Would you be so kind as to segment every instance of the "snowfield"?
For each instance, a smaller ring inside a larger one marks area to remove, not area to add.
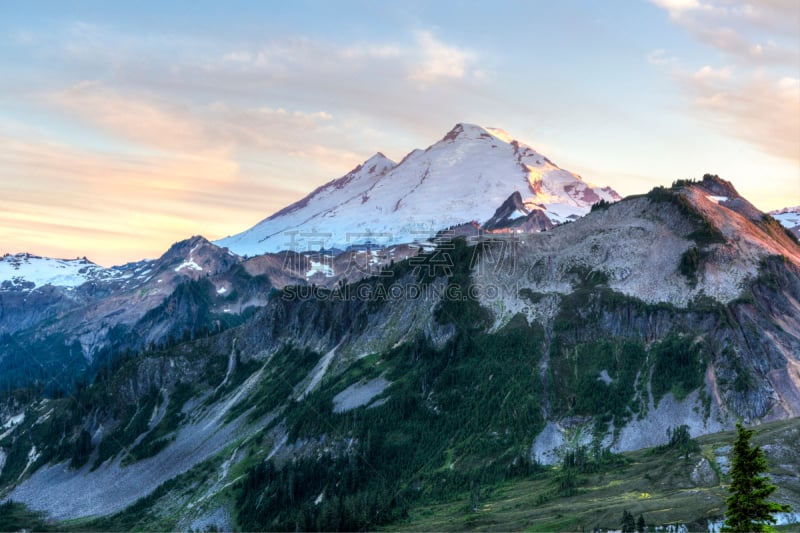
[[[108,279],[122,276],[121,272],[103,268],[84,258],[71,260],[41,257],[25,253],[0,257],[0,290],[22,289],[27,290],[47,285],[71,288],[77,287],[90,280],[99,278]]]
[[[800,236],[800,206],[796,206],[794,207],[788,207],[783,209],[770,212],[770,214],[782,224],[786,228],[792,231],[796,235]]]

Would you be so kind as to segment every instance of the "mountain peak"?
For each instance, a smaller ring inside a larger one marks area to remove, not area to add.
[[[739,197],[740,195],[731,182],[723,179],[717,175],[705,174],[699,184],[703,188],[712,194],[720,196],[733,197]]]
[[[486,127],[469,123],[458,123],[446,134],[442,141],[467,140],[499,140],[509,144],[516,143],[520,143],[513,136],[503,129],[494,127]]]
[[[391,159],[386,156],[380,151],[378,151],[365,161],[364,165],[371,162],[375,162],[386,161],[392,162]]]
[[[211,245],[213,244],[204,237],[200,235],[194,235],[192,237],[173,243],[167,251],[162,257],[167,256],[184,256],[188,251],[193,250],[205,245]]]
[[[453,141],[457,139],[477,140],[482,138],[485,139],[491,139],[493,136],[489,129],[483,127],[478,125],[467,123],[458,123],[443,137],[442,141]]]
[[[379,151],[355,168],[351,173],[364,169],[370,174],[379,175],[396,166],[396,163]]]
[[[347,249],[358,235],[380,235],[380,243],[384,245],[408,243],[427,239],[441,229],[475,221],[483,223],[492,219],[499,207],[516,192],[521,215],[542,210],[530,224],[518,227],[519,231],[538,229],[578,218],[589,212],[591,205],[601,200],[612,202],[620,199],[612,189],[593,186],[575,174],[558,167],[537,151],[498,128],[489,128],[467,123],[458,123],[440,140],[424,150],[414,150],[396,164],[379,152],[344,176],[327,183],[292,205],[277,212],[251,229],[216,242],[240,255],[254,255],[285,250],[288,245],[304,250],[312,241],[299,241],[305,235],[313,235],[317,247]]]

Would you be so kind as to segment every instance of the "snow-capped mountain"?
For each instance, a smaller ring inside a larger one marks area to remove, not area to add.
[[[385,245],[426,240],[440,230],[469,222],[486,223],[511,196],[518,192],[521,200],[516,211],[503,218],[513,221],[540,211],[554,224],[581,217],[590,210],[591,205],[601,200],[613,202],[621,198],[611,187],[596,187],[584,181],[581,177],[559,167],[529,146],[515,139],[503,130],[459,123],[438,142],[424,150],[414,150],[396,164],[379,152],[346,175],[317,189],[303,199],[277,212],[247,231],[215,242],[241,255],[255,255],[289,249],[301,251],[323,248],[345,249],[354,244],[368,242]]]
[[[779,210],[771,211],[769,214],[779,221],[784,227],[788,229],[798,237],[800,237],[800,206],[795,206],[793,207],[787,207]]]
[[[273,285],[266,274],[282,283],[303,282],[289,273],[278,276],[274,264],[283,265],[282,258],[264,257],[246,271],[241,265],[242,259],[224,248],[219,248],[199,235],[174,244],[161,258],[105,268],[85,259],[67,260],[34,256],[29,254],[5,255],[0,262],[0,388],[28,383],[35,376],[53,386],[53,377],[61,373],[80,372],[103,350],[138,349],[173,339],[221,328],[237,323],[239,315],[247,309],[263,306]]]
[[[232,252],[221,249],[199,236],[176,243],[158,260],[145,260],[107,268],[96,264],[86,258],[62,259],[38,256],[29,253],[7,254],[0,258],[0,292],[17,291],[27,292],[48,286],[69,290],[77,289],[87,282],[98,284],[113,285],[115,289],[125,290],[135,288],[150,281],[162,283],[168,278],[178,277],[191,279],[228,270],[232,264],[239,260]]]
[[[75,288],[89,281],[108,281],[133,275],[125,269],[107,269],[84,258],[74,259],[57,259],[38,256],[26,253],[12,254],[8,254],[0,258],[0,291],[7,290],[30,290],[36,287],[50,285],[68,288]]]

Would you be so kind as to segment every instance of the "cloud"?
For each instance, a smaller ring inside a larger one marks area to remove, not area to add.
[[[344,47],[339,53],[343,58],[352,59],[375,58],[386,59],[400,57],[403,53],[402,49],[395,45],[385,44],[362,44]]]
[[[270,108],[285,106],[289,100],[302,109],[316,102],[329,102],[324,111],[334,116],[337,125],[346,124],[350,128],[334,147],[348,146],[350,151],[363,144],[369,130],[404,129],[427,137],[468,116],[491,100],[494,107],[505,105],[489,97],[486,90],[492,79],[491,71],[481,64],[478,55],[470,49],[448,42],[431,32],[422,30],[411,34],[411,41],[334,44],[329,42],[299,37],[271,41],[255,48],[229,50],[219,55],[228,58],[216,63],[212,62],[201,70],[188,67],[182,71],[195,87],[199,84],[212,86],[215,97],[230,99],[234,95],[271,101]],[[382,150],[391,152],[394,146],[408,148],[390,137],[381,145],[369,145],[367,152]],[[403,157],[405,152],[393,155]]]
[[[679,85],[695,113],[723,135],[743,140],[774,156],[800,164],[800,85],[797,80],[800,51],[796,35],[800,27],[800,5],[793,0],[766,0],[755,5],[738,0],[650,0],[654,4],[667,11],[671,20],[683,27],[699,43],[724,55],[725,65],[690,66],[677,58],[666,60],[667,52],[662,50],[653,51],[647,58],[649,63],[665,70]]]
[[[230,108],[266,108],[311,113],[323,111],[335,117],[339,125],[347,123],[351,130],[385,129],[389,125],[427,136],[473,115],[473,111],[491,100],[494,106],[505,105],[490,97],[486,89],[494,77],[476,52],[425,29],[410,33],[401,39],[348,42],[334,42],[297,35],[272,36],[256,42],[231,44],[229,40],[210,38],[200,41],[183,36],[128,33],[76,22],[65,32],[57,32],[30,45],[31,52],[50,61],[61,77],[71,78],[73,86],[85,80],[93,80],[123,96],[157,104],[159,109],[180,115],[182,108],[191,107],[194,114],[198,102],[206,104],[221,103]],[[337,147],[346,145],[351,152],[363,144],[362,135],[339,134]],[[46,87],[52,80],[35,79],[23,86]],[[364,147],[369,151],[393,149],[384,145]],[[63,86],[49,86],[50,92],[63,92]]]
[[[652,3],[668,11],[672,19],[677,20],[681,18],[685,12],[699,9],[702,5],[696,0],[651,0]]]
[[[429,31],[418,31],[415,36],[420,58],[412,68],[409,74],[410,79],[427,84],[434,83],[441,79],[451,78],[456,79],[464,78],[468,73],[468,66],[475,60],[475,55],[470,51],[446,44],[437,39]]]
[[[396,84],[404,78],[427,85],[450,79],[463,79],[472,75],[476,69],[472,68],[477,59],[475,52],[443,41],[427,30],[420,30],[413,33],[413,40],[410,44],[388,43],[361,43],[341,46],[302,37],[296,37],[268,43],[256,50],[234,50],[223,54],[223,62],[238,67],[241,72],[258,72],[261,80],[279,81],[302,78],[312,72],[324,81],[328,79],[357,75],[367,77],[353,79],[355,83],[380,82],[374,74],[387,74]]]
[[[238,162],[222,156],[150,153],[121,156],[117,153],[82,149],[39,137],[21,138],[16,130],[14,138],[0,133],[0,180],[3,184],[3,194],[0,198],[0,241],[8,252],[27,251],[34,253],[63,256],[87,255],[105,265],[160,254],[170,243],[196,233],[204,233],[211,239],[242,230],[240,218],[245,216],[254,222],[298,197],[298,191],[260,182],[257,178],[243,173]]]
[[[194,151],[207,148],[208,143],[200,124],[190,118],[186,109],[176,105],[171,107],[164,104],[122,94],[110,89],[101,81],[81,81],[65,91],[51,93],[45,97],[54,106],[70,113],[79,121],[90,123],[127,140],[150,147],[168,150]]]
[[[671,20],[685,28],[695,39],[722,52],[737,62],[762,65],[769,64],[796,67],[800,61],[800,52],[797,45],[797,34],[800,30],[800,5],[794,0],[766,0],[755,5],[741,0],[716,0],[704,2],[697,0],[651,0],[651,3],[667,11]]]
[[[772,155],[800,163],[800,79],[785,77],[777,80],[764,74],[741,78],[737,77],[730,68],[716,69],[707,66],[681,78],[687,91],[692,95],[694,105],[718,130],[756,145]]]
[[[58,110],[68,114],[70,118],[102,131],[103,135],[150,151],[180,155],[184,159],[227,160],[232,163],[243,157],[256,157],[262,159],[289,154],[323,153],[316,148],[323,146],[330,148],[326,158],[318,157],[315,162],[325,167],[341,170],[343,160],[353,165],[360,162],[359,156],[339,142],[342,131],[331,114],[325,111],[308,112],[263,106],[251,107],[229,104],[219,101],[198,104],[178,103],[141,95],[135,92],[120,92],[97,80],[78,83],[66,91],[48,93],[43,101]],[[338,146],[341,152],[333,155]]]
[[[677,58],[673,56],[669,56],[664,49],[656,49],[649,53],[646,58],[649,64],[654,65],[666,65],[673,64],[677,62]]]
[[[692,78],[697,81],[703,83],[711,82],[715,81],[720,82],[724,82],[731,79],[732,71],[731,67],[727,67],[716,69],[708,65],[706,65],[692,74]]]

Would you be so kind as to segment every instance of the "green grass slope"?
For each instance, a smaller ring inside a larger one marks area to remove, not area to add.
[[[559,474],[559,466],[530,479],[516,480],[482,488],[477,496],[474,491],[456,496],[447,503],[423,505],[412,508],[408,519],[386,528],[391,530],[420,531],[589,531],[595,528],[620,529],[624,510],[637,517],[642,513],[648,525],[686,524],[690,531],[708,531],[708,522],[724,516],[729,479],[724,473],[724,457],[735,436],[734,431],[706,436],[698,439],[700,450],[689,454],[688,459],[675,449],[661,451],[650,449],[623,454],[622,460],[597,472],[578,476],[577,494],[566,497],[553,496],[559,491],[555,482]],[[770,461],[770,474],[779,489],[775,496],[778,501],[790,503],[796,511],[800,508],[800,479],[798,475],[800,458],[796,453],[800,427],[800,419],[760,425],[753,441],[764,449]],[[711,474],[704,476],[692,475],[704,458],[711,469]],[[798,530],[799,524],[779,528],[787,531]]]

